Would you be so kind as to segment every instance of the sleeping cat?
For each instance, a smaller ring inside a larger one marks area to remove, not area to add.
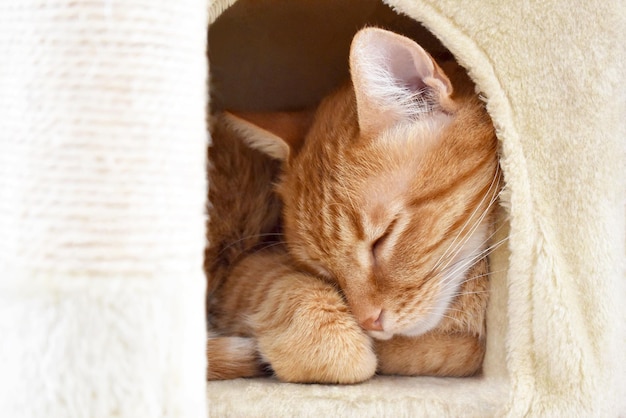
[[[264,214],[265,227],[238,231],[237,245],[253,236],[256,241],[228,260],[229,266],[209,284],[209,314],[212,326],[225,337],[209,338],[209,379],[257,375],[263,362],[269,365],[279,379],[291,382],[354,383],[369,379],[374,373],[412,375],[468,376],[480,370],[485,347],[484,317],[488,296],[487,242],[491,233],[492,211],[501,187],[494,129],[468,78],[453,62],[440,67],[421,47],[407,38],[381,29],[365,28],[355,35],[350,52],[351,82],[323,100],[313,117],[309,114],[222,114],[217,125],[283,164],[276,188],[282,204],[282,235],[266,249],[258,238],[275,230],[278,217],[275,204],[254,203]],[[225,241],[209,232],[213,247]],[[263,178],[270,184],[273,174]]]

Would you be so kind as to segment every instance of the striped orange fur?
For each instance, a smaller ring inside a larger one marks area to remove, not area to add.
[[[279,223],[274,198],[267,195],[267,185],[248,189],[263,221],[253,228],[240,226],[251,221],[251,214],[234,221],[238,208],[220,218],[218,203],[222,192],[213,196],[213,218],[237,232],[233,237],[209,236],[213,247],[237,248],[237,258],[209,251],[211,264],[223,262],[225,274],[211,276],[209,314],[213,328],[224,335],[250,337],[256,344],[258,363],[268,363],[278,378],[292,382],[356,383],[376,373],[414,375],[468,376],[480,370],[485,347],[485,311],[488,298],[488,242],[492,229],[492,211],[501,187],[495,132],[491,122],[469,79],[455,63],[439,65],[412,40],[380,29],[368,28],[356,34],[350,53],[351,82],[322,101],[312,119],[309,114],[292,115],[297,122],[285,123],[285,116],[226,114],[220,117],[220,129],[283,162],[276,190],[282,204],[282,233],[268,249],[257,249],[263,231],[271,231]],[[218,357],[209,350],[209,377]],[[273,174],[267,174],[267,184],[273,182]]]

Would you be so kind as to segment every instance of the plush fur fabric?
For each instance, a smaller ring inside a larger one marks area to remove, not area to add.
[[[626,413],[626,387],[622,382],[626,375],[625,277],[624,273],[626,180],[624,174],[626,125],[625,48],[626,9],[622,3],[609,3],[598,0],[576,5],[554,2],[529,5],[518,2],[487,1],[476,7],[453,1],[393,0],[388,4],[427,26],[467,69],[486,99],[502,145],[502,163],[507,183],[502,219],[510,223],[509,248],[493,255],[492,298],[488,318],[488,350],[482,377],[470,379],[378,378],[365,384],[347,387],[286,385],[269,380],[210,382],[208,392],[210,416],[513,416],[616,416]],[[232,2],[216,0],[210,7],[210,22]]]

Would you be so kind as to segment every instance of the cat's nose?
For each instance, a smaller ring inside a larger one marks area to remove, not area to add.
[[[363,318],[359,318],[359,322],[362,328],[368,331],[383,331],[382,319],[383,313],[383,309],[377,309],[371,312]]]

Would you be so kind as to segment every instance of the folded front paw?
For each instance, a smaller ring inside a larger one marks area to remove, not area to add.
[[[270,324],[257,335],[261,354],[270,365],[279,379],[289,382],[312,383],[338,383],[347,384],[360,382],[371,378],[376,370],[377,362],[371,340],[359,326],[336,289],[328,284],[320,282],[313,285],[303,286],[298,289],[291,288],[288,296],[281,298],[282,306],[274,314],[273,319],[256,317],[256,321],[265,319]]]

